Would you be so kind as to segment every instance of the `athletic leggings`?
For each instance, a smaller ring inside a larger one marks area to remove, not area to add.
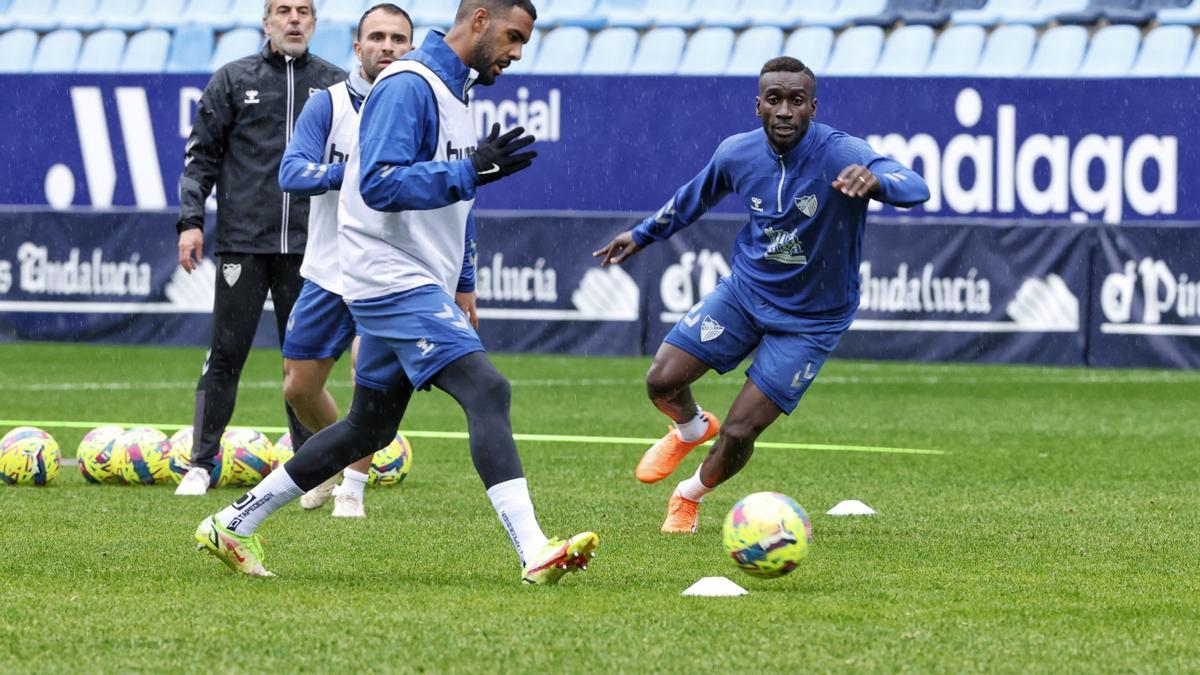
[[[287,321],[302,286],[299,271],[303,256],[278,254],[223,254],[218,259],[210,348],[196,390],[191,463],[212,472],[221,437],[234,412],[239,380],[256,332],[268,290],[273,300],[279,341],[282,347]],[[294,447],[299,447],[310,435],[284,402]]]
[[[467,418],[470,448],[475,468],[486,488],[523,476],[509,420],[510,386],[507,380],[497,371],[483,352],[475,352],[452,362],[434,377],[431,383],[451,395],[463,408]],[[395,435],[412,394],[411,384],[406,383],[384,391],[361,386],[356,386],[350,411],[346,418],[314,435],[285,465],[286,471],[299,488],[307,492],[355,461],[385,447]]]

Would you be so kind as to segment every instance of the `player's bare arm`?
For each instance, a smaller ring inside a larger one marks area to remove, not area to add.
[[[469,292],[456,292],[455,297],[455,303],[467,316],[472,326],[478,331],[479,323],[477,307],[477,296],[474,290]]]
[[[857,164],[853,164],[844,168],[833,182],[832,187],[840,191],[845,195],[852,198],[870,198],[876,194],[880,186],[879,179],[867,167]]]
[[[592,253],[593,257],[601,257],[600,266],[605,267],[610,264],[621,264],[643,248],[635,242],[632,235],[632,230],[627,230],[614,238],[608,245]]]

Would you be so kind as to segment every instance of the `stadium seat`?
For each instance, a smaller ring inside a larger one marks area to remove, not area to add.
[[[1156,19],[1160,24],[1169,25],[1178,24],[1195,26],[1200,24],[1200,0],[1192,0],[1190,4],[1184,7],[1160,9],[1156,15]]]
[[[215,40],[213,29],[205,25],[185,25],[175,30],[167,61],[166,70],[173,73],[188,72],[207,72],[212,60]]]
[[[60,28],[70,28],[82,31],[94,31],[103,26],[103,17],[98,11],[98,0],[59,0],[55,12]]]
[[[757,76],[765,62],[781,54],[784,41],[783,31],[773,26],[756,26],[743,31],[737,36],[729,63],[726,67],[725,74],[733,76]]]
[[[647,5],[647,11],[654,25],[660,27],[676,27],[688,29],[693,29],[699,26],[699,20],[690,10],[692,0],[655,0]]]
[[[207,26],[216,31],[226,31],[238,26],[233,10],[233,4],[231,0],[192,0],[183,17],[183,23]],[[259,2],[259,15],[261,25],[262,2]]]
[[[596,13],[603,18],[607,26],[620,27],[628,27],[638,29],[648,29],[652,23],[652,19],[647,10],[648,0],[599,0],[596,9]]]
[[[993,30],[984,47],[976,71],[976,75],[996,77],[1017,77],[1024,73],[1030,61],[1037,38],[1036,30],[1030,25],[1004,25]]]
[[[67,73],[75,71],[83,39],[82,34],[74,29],[60,29],[49,33],[41,38],[29,72],[38,73]]]
[[[723,74],[729,62],[734,42],[734,33],[731,29],[723,27],[707,27],[696,31],[688,41],[676,73],[680,75],[718,75]]]
[[[223,34],[217,42],[207,69],[210,72],[214,72],[225,64],[248,55],[255,54],[262,48],[265,40],[262,31],[249,28],[239,28]]]
[[[135,34],[129,39],[124,56],[121,63],[120,72],[125,73],[160,73],[164,71],[171,41],[170,33],[162,29],[146,29]]]
[[[546,33],[542,40],[537,57],[531,72],[537,74],[578,74],[588,47],[588,33],[586,29],[576,26],[562,26]]]
[[[76,68],[76,72],[89,73],[112,73],[118,71],[125,49],[127,38],[125,32],[114,29],[104,29],[88,35],[84,42]]]
[[[923,74],[930,59],[935,37],[933,29],[929,26],[913,25],[894,29],[885,42],[875,73],[879,75],[896,76],[906,75],[910,76]]]
[[[638,42],[638,35],[634,29],[625,27],[605,28],[592,38],[587,54],[579,71],[582,74],[625,74],[632,63]]]
[[[741,10],[742,0],[694,0],[690,11],[699,21],[701,25],[712,27],[725,27],[735,29],[743,28],[748,25],[749,19]]]
[[[1132,76],[1155,77],[1164,77],[1177,76],[1182,73],[1190,52],[1193,48],[1194,38],[1193,32],[1189,27],[1181,25],[1162,25],[1149,32],[1143,40],[1141,49],[1130,72]]]
[[[834,43],[834,33],[830,28],[822,26],[807,26],[796,30],[786,39],[782,54],[799,59],[817,75],[823,75]]]
[[[602,28],[605,22],[602,17],[593,12],[597,0],[552,0],[549,4],[538,10],[538,17],[537,22],[544,28],[559,26],[577,26],[592,29]]]
[[[143,11],[143,16],[146,25],[152,28],[173,28],[179,25],[186,8],[187,0],[148,0]],[[203,3],[203,0],[196,0]]]
[[[796,8],[797,0],[753,0],[749,2],[743,2],[741,8],[743,25],[758,26],[772,26],[780,28],[793,28],[799,24],[801,12]]]
[[[327,20],[319,20],[309,45],[310,51],[324,59],[340,67],[346,62],[352,52],[353,36],[357,21],[353,24]]]
[[[844,20],[842,24],[889,26],[896,22],[896,14],[887,11],[888,0],[840,0],[835,13]]]
[[[415,24],[420,26],[447,27],[452,24],[459,4],[457,0],[414,0],[410,5],[408,10]]]
[[[524,45],[522,49],[522,55],[520,59],[511,63],[509,67],[505,69],[505,74],[510,74],[529,73],[533,70],[540,48],[542,32],[536,27],[534,27],[529,42]]]
[[[979,63],[986,37],[986,31],[979,25],[956,25],[945,29],[937,40],[925,71],[926,75],[947,76],[965,76],[974,74]]]
[[[1133,25],[1114,24],[1101,28],[1090,39],[1084,59],[1077,73],[1082,77],[1123,77],[1129,74],[1137,56],[1141,40],[1141,31]]]
[[[345,25],[350,24],[356,25],[361,18],[362,13],[368,8],[377,3],[373,0],[334,0],[318,11],[318,30],[322,24],[329,23]],[[339,59],[333,63],[342,63],[344,59]]]
[[[0,72],[7,73],[24,73],[30,70],[38,43],[37,34],[31,30],[25,29],[14,29],[0,35]]]
[[[837,39],[824,71],[825,75],[841,75],[858,76],[871,74],[876,68],[884,39],[883,30],[876,26],[856,26],[843,31]]]
[[[1075,25],[1064,25],[1051,28],[1044,33],[1039,40],[1025,74],[1029,77],[1062,77],[1075,75],[1079,69],[1088,43],[1087,28]]]
[[[792,8],[799,9],[798,20],[800,25],[809,26],[822,26],[835,28],[844,25],[845,21],[836,14],[837,0],[794,0]]]
[[[229,12],[230,20],[229,27],[261,28],[264,10],[262,0],[235,0]]]
[[[1024,11],[1006,11],[1003,20],[1007,23],[1023,23],[1038,26],[1045,26],[1055,21],[1061,16],[1077,16],[1086,9],[1090,0],[1040,0],[1033,9]]]
[[[651,29],[642,36],[637,51],[629,69],[629,74],[643,75],[672,74],[676,72],[687,40],[685,32],[681,29],[673,27]]]
[[[961,25],[966,24],[990,27],[999,24],[1004,20],[1007,11],[1031,11],[1037,6],[1037,0],[988,0],[982,8],[971,10],[960,10],[951,12],[951,23]]]
[[[97,13],[101,18],[104,27],[128,32],[140,30],[146,27],[146,20],[143,13],[143,0],[102,0]]]
[[[58,25],[55,0],[14,0],[6,15],[12,27],[25,28],[42,32],[51,30]]]
[[[977,10],[984,6],[984,0],[928,0],[928,2],[922,2],[915,6],[896,6],[900,20],[907,25],[926,25],[939,28],[947,24],[950,20],[952,12],[963,10]],[[933,5],[929,7],[919,6],[924,4]]]

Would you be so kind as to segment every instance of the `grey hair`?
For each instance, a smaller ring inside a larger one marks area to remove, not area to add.
[[[274,0],[264,0],[264,13],[263,15],[264,19],[268,17],[270,13],[271,3]],[[313,18],[317,18],[316,0],[309,0]]]

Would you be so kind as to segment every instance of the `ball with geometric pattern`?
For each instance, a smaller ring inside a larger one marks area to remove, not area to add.
[[[193,431],[191,427],[186,427],[178,430],[170,437],[171,451],[170,465],[173,479],[176,483],[180,482],[191,467],[191,454],[193,443]],[[221,485],[225,467],[222,450],[218,446],[218,450],[213,459],[213,469],[210,473],[209,488],[215,488]]]
[[[230,428],[223,435],[221,441],[221,450],[225,467],[221,485],[247,487],[256,485],[271,472],[273,445],[267,437],[256,430],[245,428]]]
[[[723,529],[724,546],[736,565],[750,575],[761,578],[776,578],[791,572],[808,553],[813,537],[809,518],[799,504],[785,495],[775,492],[762,492],[749,495],[737,502],[726,517]]]
[[[164,433],[156,429],[145,427],[135,427],[126,431],[115,440],[113,448],[114,463],[118,465],[124,483],[139,485],[151,485],[165,483],[171,480],[170,453],[170,442]]]
[[[54,480],[58,473],[61,461],[61,452],[55,439],[43,430],[33,427],[17,427],[8,432],[0,441],[0,480],[9,485],[26,485],[45,486]]]
[[[369,472],[368,484],[379,486],[389,486],[398,485],[403,482],[411,470],[412,462],[412,448],[404,436],[397,434],[394,440],[387,446],[374,454]]]
[[[76,451],[77,466],[86,481],[92,483],[120,483],[118,467],[112,462],[115,442],[125,431],[123,427],[112,425],[104,425],[91,430],[81,439]]]
[[[273,472],[293,457],[295,453],[290,433],[285,433],[279,438],[274,445],[271,460],[271,468]]]

